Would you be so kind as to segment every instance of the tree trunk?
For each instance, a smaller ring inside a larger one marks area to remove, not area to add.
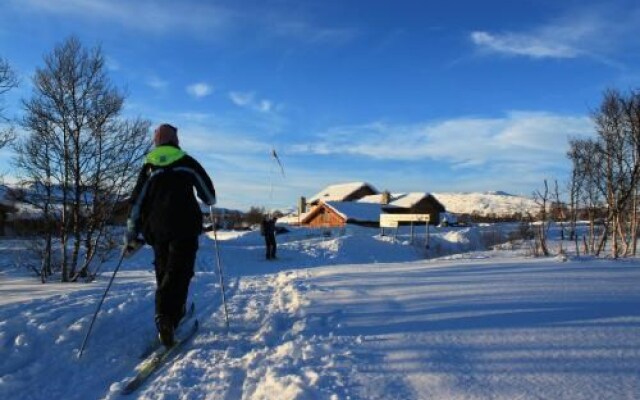
[[[601,236],[597,247],[595,253],[596,256],[599,256],[601,252],[605,247],[608,237],[608,225],[604,225],[603,228],[602,236]]]
[[[625,231],[625,228],[626,224],[624,220],[622,220],[620,214],[619,215],[618,213],[616,227],[617,225],[618,236],[622,245],[622,249],[618,255],[623,254],[621,255],[626,256],[628,252],[629,248],[628,236]]]
[[[632,213],[631,230],[632,252],[633,257],[637,254],[637,250],[638,234],[637,235],[638,227],[638,214],[637,210],[638,206],[638,191],[637,188],[634,193],[632,204]]]

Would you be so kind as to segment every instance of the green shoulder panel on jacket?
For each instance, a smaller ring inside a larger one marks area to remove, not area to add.
[[[180,149],[172,146],[159,146],[152,150],[146,157],[145,162],[151,164],[155,166],[163,167],[168,165],[180,159],[186,155],[186,153]]]

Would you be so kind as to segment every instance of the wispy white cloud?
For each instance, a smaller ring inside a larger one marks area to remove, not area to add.
[[[201,98],[205,97],[209,95],[213,92],[213,87],[210,85],[203,82],[198,82],[200,83],[195,83],[187,86],[186,91],[192,96],[197,98]]]
[[[565,59],[583,57],[590,57],[606,63],[613,63],[609,56],[617,51],[623,51],[630,38],[640,34],[640,7],[620,7],[614,4],[597,6],[581,5],[579,9],[568,10],[566,14],[548,22],[522,31],[512,31],[492,32],[484,30],[477,30],[470,33],[469,39],[481,52],[527,57],[539,59],[548,58]]]
[[[502,34],[493,34],[482,31],[476,31],[471,33],[471,39],[474,44],[483,49],[498,53],[526,56],[534,58],[575,58],[583,52],[572,45],[564,44],[557,40],[525,34],[508,33]]]
[[[271,100],[265,99],[257,99],[254,92],[241,92],[233,91],[229,93],[229,99],[236,105],[240,107],[246,108],[263,113],[268,113],[274,110],[274,104]]]
[[[336,127],[322,133],[312,142],[293,145],[288,151],[296,153],[307,153],[323,155],[342,154],[350,154],[378,160],[420,160],[429,159],[447,162],[453,168],[467,168],[495,162],[508,163],[520,163],[563,162],[569,137],[591,135],[593,130],[590,118],[581,116],[566,116],[540,112],[512,112],[501,118],[461,118],[444,121],[411,125],[394,125],[378,122],[355,126]]]

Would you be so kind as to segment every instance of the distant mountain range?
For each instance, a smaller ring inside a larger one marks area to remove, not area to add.
[[[488,191],[486,192],[473,192],[469,193],[465,192],[457,193],[453,192],[431,193],[446,209],[449,212],[460,214],[474,214],[485,215],[492,214],[498,216],[509,216],[519,212],[523,213],[528,212],[535,214],[539,211],[539,207],[532,198],[517,195],[513,195],[503,191]],[[7,198],[8,187],[0,184],[0,204],[12,205],[16,206],[15,202]],[[243,211],[236,210],[216,208],[216,212],[235,213]],[[204,212],[208,212],[208,206],[200,205]]]
[[[440,203],[444,205],[447,211],[458,214],[471,214],[475,213],[481,215],[494,214],[498,216],[506,216],[511,215],[517,212],[529,212],[533,214],[538,213],[539,207],[532,198],[514,195],[501,191],[491,191],[493,192],[475,193],[431,193]]]

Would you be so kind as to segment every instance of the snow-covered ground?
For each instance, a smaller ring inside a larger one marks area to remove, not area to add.
[[[476,192],[468,193],[433,193],[437,200],[445,207],[448,212],[459,214],[471,214],[476,213],[480,215],[487,215],[491,214],[500,216],[503,215],[509,216],[515,213],[520,213],[524,215],[528,212],[535,215],[539,212],[540,206],[530,197],[509,194],[504,192],[497,191],[481,193]]]
[[[219,248],[226,279],[231,328],[226,333],[216,270],[214,241],[203,235],[191,292],[201,324],[200,333],[172,365],[163,369],[131,398],[150,399],[640,399],[640,264],[639,260],[556,259],[528,259],[528,250],[484,250],[481,243],[490,235],[475,228],[433,230],[429,252],[418,239],[412,246],[407,235],[380,237],[377,230],[349,229],[327,236],[300,229],[279,236],[279,259],[274,262],[263,261],[262,238],[256,232],[218,232]],[[20,241],[0,241],[0,399],[107,399],[119,397],[117,391],[132,374],[140,352],[154,336],[153,315],[154,282],[151,250],[146,247],[124,264],[104,304],[82,359],[76,356],[91,317],[109,278],[108,270],[93,284],[37,284],[37,279],[25,276]]]

